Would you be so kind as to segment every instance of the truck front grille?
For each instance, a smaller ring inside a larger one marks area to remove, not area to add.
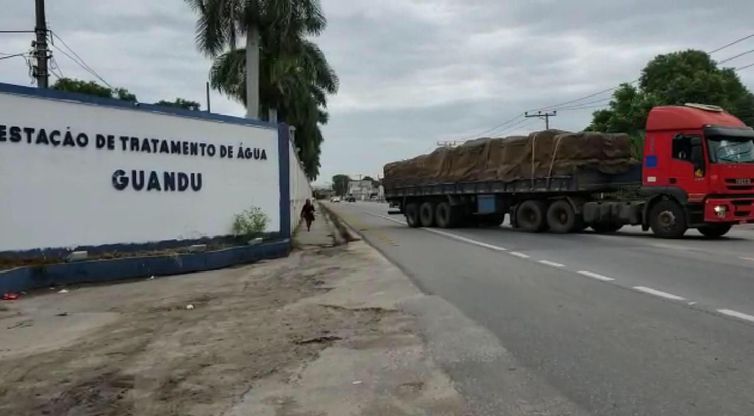
[[[749,191],[754,190],[754,178],[736,178],[732,179],[726,179],[725,182],[728,189],[734,191]]]

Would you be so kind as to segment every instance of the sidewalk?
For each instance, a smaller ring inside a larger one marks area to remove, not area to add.
[[[113,285],[68,288],[69,293],[43,293],[12,302],[0,302],[0,414],[207,415],[464,415],[466,405],[445,373],[435,364],[418,332],[416,318],[398,309],[400,303],[423,297],[404,274],[361,240],[344,245],[335,245],[336,232],[321,211],[310,232],[300,231],[295,238],[298,249],[288,258],[262,262],[244,267]]]

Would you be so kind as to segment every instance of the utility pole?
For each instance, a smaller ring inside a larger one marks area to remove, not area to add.
[[[49,77],[48,70],[48,64],[47,31],[45,12],[45,0],[35,0],[36,22],[35,30],[36,36],[36,40],[34,45],[37,62],[36,69],[34,75],[37,80],[37,84],[39,88],[48,88],[48,81]]]
[[[546,112],[539,111],[535,114],[530,114],[526,111],[525,116],[527,118],[531,118],[536,117],[542,119],[544,119],[546,124],[546,129],[549,130],[549,118],[557,116],[557,111],[554,111],[550,113]]]
[[[207,112],[209,113],[211,112],[210,99],[210,83],[208,82],[206,82],[206,102]]]

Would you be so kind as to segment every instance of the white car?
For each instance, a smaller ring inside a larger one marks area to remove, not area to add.
[[[331,196],[330,202],[337,203],[341,202],[341,198],[338,196],[333,196],[332,198]]]

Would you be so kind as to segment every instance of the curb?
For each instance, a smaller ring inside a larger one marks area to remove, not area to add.
[[[290,253],[291,242],[288,238],[275,242],[265,243],[255,246],[241,246],[210,252],[174,255],[123,258],[108,260],[100,260],[21,267],[0,272],[0,293],[28,291],[45,287],[87,283],[98,283],[137,278],[183,274],[219,269],[241,264],[249,264],[264,259],[284,257]]]
[[[319,205],[322,211],[326,215],[328,220],[334,225],[340,235],[341,238],[345,240],[345,243],[362,240],[362,238],[345,223],[345,221],[338,217],[330,208],[325,205],[320,203]]]

